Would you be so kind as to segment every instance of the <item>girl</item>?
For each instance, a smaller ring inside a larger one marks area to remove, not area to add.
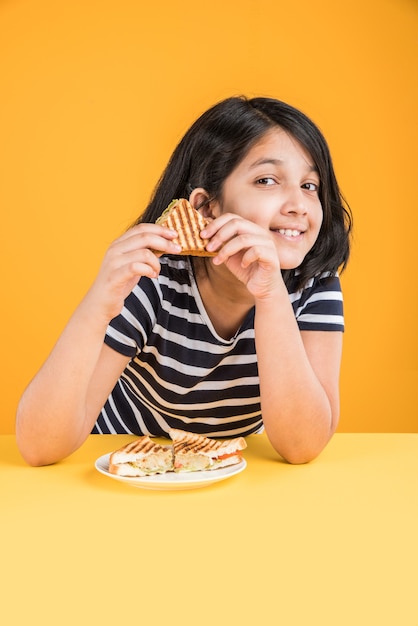
[[[246,435],[264,430],[277,453],[290,463],[306,463],[318,455],[336,430],[339,414],[339,374],[342,346],[343,316],[341,291],[337,270],[346,267],[352,218],[341,196],[326,143],[320,131],[303,113],[277,99],[233,97],[214,105],[193,124],[175,150],[144,213],[133,226],[110,246],[96,279],[68,323],[51,354],[23,394],[17,411],[17,439],[22,455],[30,465],[52,464],[76,450],[91,433],[126,433],[166,436],[171,426],[214,437]],[[179,257],[175,232],[154,223],[173,198],[185,197],[211,221],[202,233],[214,258]]]

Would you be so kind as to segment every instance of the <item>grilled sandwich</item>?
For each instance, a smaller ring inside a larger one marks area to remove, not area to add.
[[[208,240],[201,237],[200,233],[209,221],[195,209],[192,206],[186,199],[182,198],[181,199],[173,200],[157,220],[156,223],[169,228],[176,230],[179,236],[172,241],[181,246],[181,250],[180,254],[184,255],[201,256],[215,256],[217,252],[207,252],[206,247]]]
[[[174,453],[174,471],[179,472],[188,472],[204,470],[212,470],[239,463],[242,459],[241,453],[247,446],[245,439],[242,437],[224,440],[217,440],[209,438],[177,429],[170,429],[169,434],[173,441]]]
[[[143,436],[138,439],[122,447],[111,454],[109,460],[109,472],[115,474],[122,476],[138,477],[164,473],[173,470],[173,447],[170,445],[164,446],[152,441],[149,436]]]

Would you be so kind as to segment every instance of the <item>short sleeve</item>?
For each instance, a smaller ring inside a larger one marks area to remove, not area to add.
[[[339,275],[321,274],[310,281],[304,289],[294,294],[290,294],[297,322],[300,330],[339,331],[344,332],[345,325],[344,323],[343,298]]]
[[[109,323],[104,340],[106,344],[116,351],[126,356],[133,358],[142,350],[155,323],[156,317],[156,310],[160,301],[159,292],[154,281],[146,278],[142,278],[138,284],[126,299],[121,313]]]

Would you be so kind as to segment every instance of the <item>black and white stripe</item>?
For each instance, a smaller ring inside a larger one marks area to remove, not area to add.
[[[120,315],[110,323],[105,340],[110,347],[132,358],[107,401],[92,432],[109,434],[118,433],[147,434],[155,436],[166,436],[170,428],[178,428],[213,437],[247,435],[262,430],[257,362],[254,338],[254,309],[250,312],[236,336],[227,341],[217,335],[203,306],[188,257],[165,257],[161,259],[162,270],[157,280],[142,278],[128,298]],[[288,291],[300,330],[344,330],[341,287],[338,277],[323,275],[310,281],[304,290],[297,292]]]

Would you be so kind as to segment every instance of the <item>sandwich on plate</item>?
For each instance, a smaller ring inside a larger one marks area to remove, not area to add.
[[[173,445],[161,445],[152,441],[149,436],[143,436],[133,441],[122,447],[111,454],[109,460],[109,472],[121,476],[139,477],[157,474],[161,474],[173,470]]]
[[[205,470],[213,470],[239,463],[242,459],[241,453],[247,446],[245,439],[241,437],[231,439],[217,440],[209,438],[177,429],[170,429],[169,434],[173,441],[174,453],[174,472],[189,472]]]
[[[207,252],[206,247],[208,240],[201,237],[200,233],[209,221],[195,209],[191,205],[188,200],[182,198],[173,200],[157,220],[156,223],[166,227],[177,231],[179,237],[172,241],[181,246],[181,250],[180,254],[184,255],[201,256],[215,256],[217,252]]]

